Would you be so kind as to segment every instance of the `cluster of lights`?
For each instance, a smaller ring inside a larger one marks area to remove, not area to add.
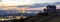
[[[12,20],[14,19],[21,19],[22,17],[20,16],[15,16],[16,17],[14,18],[14,16],[8,16],[4,17],[6,18],[0,17],[0,21]],[[22,18],[26,18],[26,16],[22,16],[24,17]]]

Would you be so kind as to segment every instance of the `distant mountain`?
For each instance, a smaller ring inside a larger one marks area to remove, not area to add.
[[[60,3],[60,2],[56,2],[54,3],[40,3],[29,5],[27,5],[17,6],[19,8],[24,7],[35,8],[43,7],[49,5],[59,5]]]
[[[43,7],[49,4],[47,3],[41,3],[37,4],[32,4],[35,6],[30,5],[29,8],[32,8]]]
[[[22,7],[26,7],[30,5],[22,5],[20,6],[16,6],[20,8]]]
[[[53,4],[58,5],[60,4],[60,2],[57,2]]]
[[[32,4],[35,6],[30,5],[32,6],[29,6],[29,8],[34,8],[43,7],[49,5],[59,5],[60,3],[60,2],[57,2],[53,3],[44,3]]]

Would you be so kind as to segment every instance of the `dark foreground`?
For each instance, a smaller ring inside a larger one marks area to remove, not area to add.
[[[8,21],[0,21],[1,22],[60,22],[60,16],[34,16],[36,17],[32,17],[24,19],[20,19],[18,20],[16,19]]]
[[[24,21],[27,22],[60,22],[60,16],[43,16],[41,17],[35,17],[34,19],[34,17]]]

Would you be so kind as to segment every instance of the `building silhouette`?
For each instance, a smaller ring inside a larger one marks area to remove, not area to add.
[[[46,12],[50,15],[51,15],[56,13],[56,6],[54,5],[47,5],[47,8],[46,6],[47,9],[44,9],[44,12]]]

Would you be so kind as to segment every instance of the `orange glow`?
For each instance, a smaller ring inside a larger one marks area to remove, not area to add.
[[[4,10],[20,10],[18,11],[24,10],[22,11],[27,10],[43,10],[45,7],[33,8],[24,7],[20,8],[16,7],[12,6],[14,7],[5,6],[1,6],[3,7],[0,7],[1,8]]]

